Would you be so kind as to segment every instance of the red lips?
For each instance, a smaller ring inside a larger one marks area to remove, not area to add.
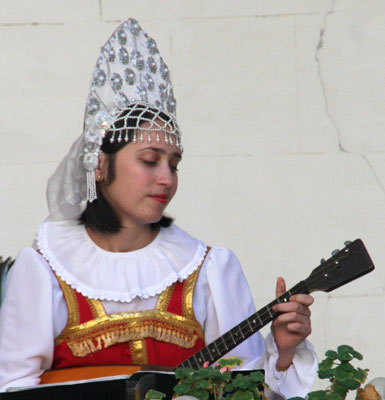
[[[168,195],[164,194],[157,194],[155,195],[150,195],[151,198],[156,201],[163,204],[167,203],[168,197]]]

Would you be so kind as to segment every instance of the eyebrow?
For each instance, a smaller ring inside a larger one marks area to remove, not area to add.
[[[142,152],[147,150],[151,150],[155,152],[163,155],[168,153],[165,150],[150,146],[142,149],[137,150],[137,153]],[[182,158],[181,154],[177,152],[173,152],[175,153],[172,153],[172,156],[180,159]]]

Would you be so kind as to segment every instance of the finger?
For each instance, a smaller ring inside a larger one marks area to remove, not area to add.
[[[279,297],[286,292],[286,286],[285,281],[282,277],[278,277],[277,279],[276,286],[276,295],[277,299]]]
[[[305,338],[311,334],[311,323],[292,322],[287,323],[277,324],[278,321],[274,321],[274,327],[275,329],[284,328],[288,333],[295,334],[300,336],[304,339]]]
[[[304,315],[305,316],[310,317],[311,313],[310,309],[308,307],[296,302],[289,302],[287,303],[281,303],[274,306],[272,308],[274,312],[283,313],[289,313],[293,312]]]
[[[298,294],[290,297],[290,302],[296,302],[301,304],[305,306],[309,306],[313,304],[314,302],[314,298],[310,295],[302,294]]]
[[[274,322],[275,325],[284,325],[290,323],[299,323],[307,325],[310,325],[310,320],[309,316],[301,314],[294,312],[287,312],[289,313],[284,313],[279,315]]]
[[[297,334],[304,338],[305,338],[311,334],[311,327],[308,325],[304,325],[297,322],[298,323],[290,323],[287,325],[287,329],[289,332]]]

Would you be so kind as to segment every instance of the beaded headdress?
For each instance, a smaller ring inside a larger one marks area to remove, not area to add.
[[[73,144],[68,155],[64,159],[48,182],[47,196],[51,219],[68,219],[77,218],[85,208],[88,201],[93,202],[97,197],[94,171],[98,167],[100,148],[107,131],[111,134],[107,137],[112,142],[132,141],[149,142],[163,140],[170,145],[174,145],[182,151],[179,128],[176,121],[176,103],[169,75],[169,70],[158,50],[156,42],[144,32],[135,19],[129,19],[116,29],[101,49],[92,78],[85,111],[83,133],[79,139]],[[128,125],[131,130],[135,120],[132,138],[128,136]],[[147,122],[143,128],[141,126],[143,122]]]

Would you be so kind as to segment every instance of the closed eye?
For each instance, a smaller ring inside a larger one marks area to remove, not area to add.
[[[154,166],[156,165],[156,161],[152,161],[142,160],[143,163],[148,166]]]

